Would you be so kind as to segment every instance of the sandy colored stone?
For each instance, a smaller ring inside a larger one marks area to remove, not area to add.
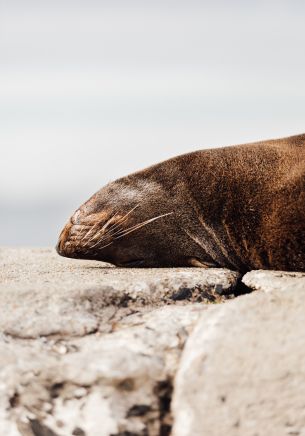
[[[33,338],[52,335],[81,336],[97,331],[111,331],[113,323],[134,311],[144,311],[167,304],[174,304],[204,301],[209,298],[222,301],[223,295],[231,292],[237,282],[238,273],[223,269],[178,268],[174,269],[134,269],[114,268],[99,262],[74,260],[62,258],[51,249],[0,249],[0,305],[1,309],[0,330],[15,337],[24,338]]]
[[[305,435],[305,297],[305,289],[301,286],[297,291],[294,284],[290,287],[285,274],[286,288],[294,292],[281,292],[282,286],[274,285],[277,290],[266,293],[260,292],[241,297],[222,305],[211,307],[205,311],[186,344],[174,384],[173,410],[174,420],[173,436],[266,436]],[[272,283],[273,274],[267,273],[264,277],[261,273],[255,272],[247,277],[268,278],[266,284]]]
[[[59,435],[71,435],[76,428],[81,429],[87,436],[107,436],[121,434],[125,431],[130,433],[155,435],[171,424],[169,407],[172,391],[172,382],[185,341],[202,311],[202,307],[196,303],[185,306],[169,306],[153,310],[147,313],[131,315],[128,324],[118,324],[112,334],[102,334],[98,333],[68,340],[44,338],[32,340],[18,340],[3,335],[0,344],[0,403],[1,407],[0,428],[6,436],[44,434],[47,430]]]
[[[305,273],[299,272],[270,271],[259,270],[249,272],[242,277],[242,282],[249,287],[254,290],[258,290],[266,292],[275,291],[305,291]]]
[[[132,269],[114,268],[101,263],[60,258],[52,249],[0,249],[0,436],[121,436],[125,435],[150,436],[169,435],[174,421],[173,436],[220,436],[252,436],[305,435],[305,388],[303,380],[305,374],[304,303],[304,274],[266,271],[253,271],[244,276],[243,281],[251,289],[261,291],[227,302],[238,282],[238,274],[229,270],[188,268],[166,269]],[[173,395],[173,414],[170,408]]]
[[[13,436],[66,436],[71,435],[102,436],[135,434],[140,435],[168,435],[172,424],[170,409],[173,379],[177,370],[181,353],[187,338],[201,314],[210,305],[205,302],[223,302],[237,284],[238,274],[227,270],[217,269],[123,269],[96,262],[82,261],[60,258],[52,249],[0,249],[0,435]]]

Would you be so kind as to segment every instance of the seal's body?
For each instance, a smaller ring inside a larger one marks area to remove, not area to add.
[[[305,271],[305,134],[282,139],[199,151],[176,157],[110,183],[95,194],[77,210],[61,233],[57,249],[59,254],[70,257],[101,260],[121,266],[161,267],[174,266],[228,267],[242,272],[253,269],[267,269]]]

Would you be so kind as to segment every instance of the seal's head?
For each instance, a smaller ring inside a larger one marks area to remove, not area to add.
[[[107,185],[95,194],[77,210],[61,232],[57,246],[57,252],[62,256],[74,258],[98,260],[111,263],[120,266],[138,267],[181,266],[189,265],[189,259],[194,253],[190,251],[188,238],[183,230],[177,232],[177,209],[172,196],[157,180],[150,180],[146,177],[131,175],[113,182]]]
[[[113,182],[101,189],[77,210],[61,233],[57,248],[59,254],[69,257],[100,260],[122,266],[161,267],[187,266],[224,267],[244,272],[254,269],[270,269],[294,271],[304,271],[304,218],[305,135],[294,137],[229,147],[203,150],[178,156]]]

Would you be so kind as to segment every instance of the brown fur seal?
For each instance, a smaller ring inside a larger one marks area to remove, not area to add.
[[[184,266],[225,267],[243,272],[253,269],[265,269],[305,271],[305,134],[287,138],[220,148],[204,150],[178,156],[115,181],[102,188],[77,210],[61,233],[57,247],[58,253],[63,256],[86,259],[94,259],[109,262],[119,266],[164,267]]]

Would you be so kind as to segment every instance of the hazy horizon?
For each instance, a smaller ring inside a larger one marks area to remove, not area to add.
[[[0,167],[1,236],[0,245],[54,245],[59,231],[67,218],[80,204],[107,182],[172,156],[197,149],[235,144],[304,133],[305,61],[304,57],[305,35],[304,25],[305,3],[300,1],[241,2],[205,1],[143,3],[135,0],[128,2],[56,0],[52,2],[0,0],[0,140],[2,156]]]

